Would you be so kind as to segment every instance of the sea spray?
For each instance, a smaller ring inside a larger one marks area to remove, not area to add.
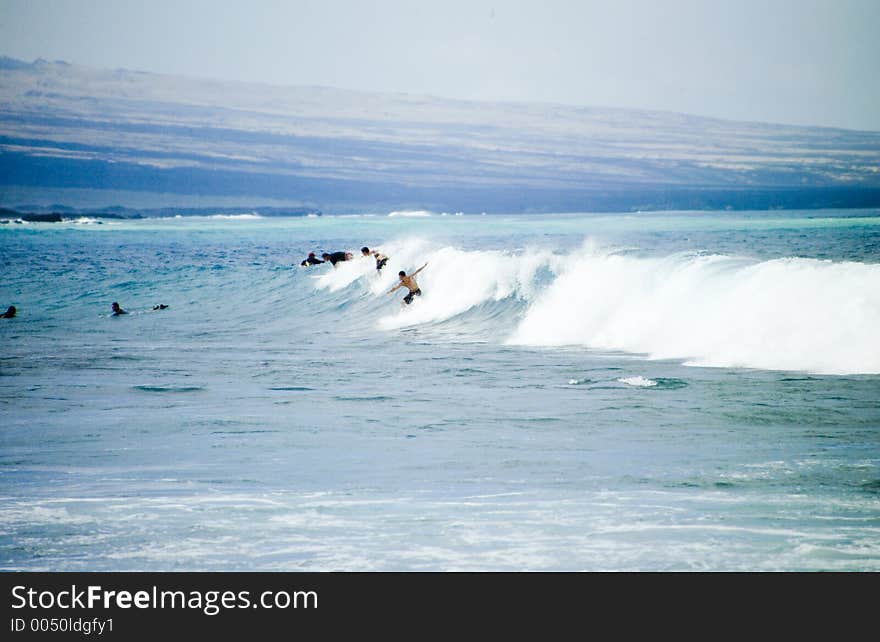
[[[880,373],[880,285],[880,265],[792,258],[753,263],[729,256],[680,254],[659,258],[640,258],[610,254],[584,254],[570,257],[570,265],[530,307],[508,342],[515,345],[542,346],[582,345],[588,348],[642,353],[656,359],[683,359],[694,365],[799,370],[830,374]]]
[[[443,247],[424,256],[429,266],[416,278],[425,293],[411,309],[402,309],[379,318],[379,327],[386,330],[420,324],[447,321],[482,304],[513,298],[528,299],[532,296],[535,275],[541,266],[547,265],[550,257],[549,253],[540,254],[530,253],[517,255],[495,250],[481,252],[465,251],[451,247]],[[493,328],[486,328],[491,333]]]

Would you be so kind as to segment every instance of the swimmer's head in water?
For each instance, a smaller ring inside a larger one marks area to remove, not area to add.
[[[309,252],[308,256],[309,258],[313,258],[315,257],[315,253],[313,252]]]
[[[119,309],[119,305],[118,302],[113,302],[111,305],[112,310],[116,311]]]
[[[368,255],[370,252],[369,248],[365,246],[361,248],[361,251],[363,255]]]
[[[322,255],[322,258],[326,260],[330,258],[330,254],[326,252],[325,251]]]

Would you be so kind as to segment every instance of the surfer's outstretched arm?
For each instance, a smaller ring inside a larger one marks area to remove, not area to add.
[[[398,283],[390,289],[387,293],[387,294],[391,294],[392,293],[401,287],[402,287],[403,283]]]
[[[426,267],[428,263],[426,261],[426,263],[415,271],[410,275],[412,277],[419,273],[421,271]]]

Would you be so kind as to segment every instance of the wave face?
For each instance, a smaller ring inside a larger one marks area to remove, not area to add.
[[[370,261],[352,261],[315,278],[316,287],[337,292],[353,286],[366,300],[383,297],[396,282],[399,268],[410,272],[426,260],[429,266],[416,278],[425,293],[415,303],[378,316],[377,327],[383,331],[439,323],[449,332],[479,329],[488,338],[500,338],[505,344],[536,347],[581,346],[589,349],[643,354],[652,359],[683,359],[688,365],[804,371],[825,374],[880,374],[880,265],[798,258],[757,261],[723,255],[685,253],[649,258],[602,250],[590,244],[564,255],[547,250],[499,251],[468,251],[452,246],[432,248],[423,240],[411,240],[388,244],[385,249],[393,258],[380,276],[375,275]]]

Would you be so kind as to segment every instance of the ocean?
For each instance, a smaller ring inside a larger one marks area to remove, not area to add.
[[[504,215],[416,212],[277,218],[243,215],[124,220],[0,224],[0,308],[16,305],[18,316],[0,321],[0,570],[42,571],[880,571],[880,210]],[[403,290],[389,294],[399,272],[426,264],[417,279],[424,295],[402,306]],[[353,252],[350,262],[300,267],[308,251]],[[391,257],[381,273],[359,251],[365,245]],[[129,314],[110,316],[114,300]]]

